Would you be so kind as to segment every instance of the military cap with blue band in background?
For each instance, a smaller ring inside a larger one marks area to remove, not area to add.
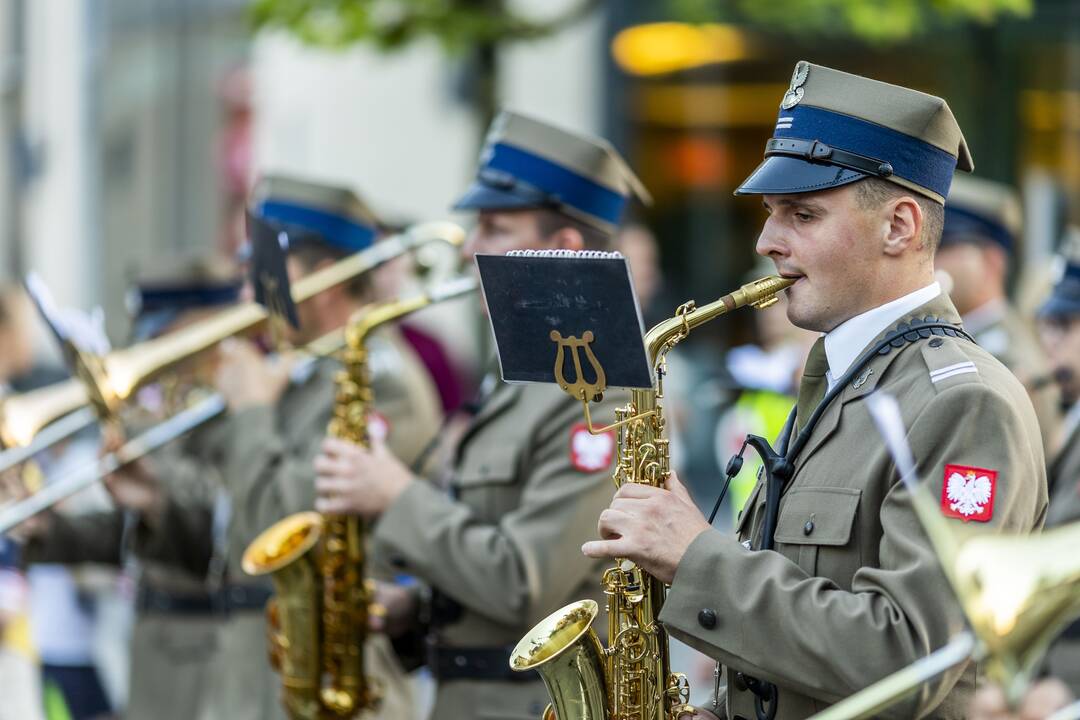
[[[303,243],[305,238],[313,238],[333,248],[349,254],[366,249],[373,244],[378,234],[378,222],[375,215],[353,191],[345,187],[277,175],[266,175],[257,183],[252,194],[251,212],[268,223],[289,231],[290,242]]]
[[[1013,255],[1022,232],[1022,207],[1017,193],[1008,185],[981,178],[956,176],[945,204],[943,235],[939,247],[962,243],[994,243],[1006,251],[1009,255]]]
[[[238,302],[242,282],[242,278],[232,270],[228,262],[218,258],[173,257],[158,262],[155,269],[145,269],[125,297],[125,304],[133,320],[132,338],[139,340],[155,336],[185,312],[226,306]]]
[[[605,140],[570,132],[515,112],[504,111],[492,122],[480,158],[480,165],[475,182],[454,206],[455,210],[505,210],[546,208],[556,210],[608,233],[616,231],[631,196],[635,196],[645,203],[652,202],[649,193],[616,150]]]
[[[817,191],[840,186],[873,176],[890,181],[944,204],[955,169],[969,172],[974,169],[972,159],[961,131],[947,103],[942,98],[801,61],[796,66],[789,89],[783,97],[773,136],[767,143],[764,162],[738,187],[736,194],[790,194]]]
[[[1045,319],[1064,319],[1080,314],[1080,243],[1073,238],[1072,242],[1067,242],[1061,253],[1057,258],[1057,278],[1048,298],[1039,308],[1037,312],[1038,317]]]

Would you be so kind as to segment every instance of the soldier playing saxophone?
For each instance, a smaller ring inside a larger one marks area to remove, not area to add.
[[[600,539],[583,546],[588,557],[627,557],[672,586],[660,618],[674,635],[722,662],[725,669],[714,712],[725,718],[803,718],[938,649],[963,626],[962,614],[883,444],[874,438],[864,396],[879,388],[897,397],[920,474],[951,522],[984,524],[995,530],[1027,531],[1042,526],[1048,501],[1040,433],[1027,392],[1006,368],[964,336],[956,311],[933,278],[933,255],[941,233],[943,205],[955,167],[969,172],[973,165],[960,129],[943,99],[800,61],[784,98],[764,163],[739,187],[738,194],[761,195],[768,215],[756,247],[790,280],[788,315],[795,325],[823,333],[809,355],[793,417],[778,457],[762,444],[767,469],[742,512],[737,538],[714,532],[673,475],[669,489],[626,484],[599,520]],[[977,667],[968,662],[879,717],[963,718],[975,686]]]
[[[597,593],[601,563],[585,559],[577,552],[611,493],[610,470],[615,448],[614,434],[590,436],[581,423],[581,406],[553,386],[502,384],[493,372],[485,383],[474,414],[460,438],[448,439],[452,460],[431,483],[425,482],[378,444],[368,451],[328,438],[316,463],[320,512],[354,512],[373,519],[374,551],[431,586],[432,603],[414,613],[406,602],[389,602],[389,621],[427,637],[425,658],[437,682],[436,715],[456,719],[538,716],[549,700],[538,676],[509,670],[510,650],[528,628],[566,602]],[[571,133],[508,111],[496,119],[488,136],[476,182],[457,205],[480,213],[465,253],[501,253],[516,249],[606,249],[632,194],[645,195],[639,183],[608,143]],[[599,412],[613,413],[614,397]],[[397,645],[403,646],[407,633],[399,634]]]

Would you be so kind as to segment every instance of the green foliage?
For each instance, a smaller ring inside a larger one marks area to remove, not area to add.
[[[767,29],[795,35],[848,35],[876,44],[904,41],[931,28],[966,21],[988,24],[1005,15],[1027,17],[1033,12],[1033,0],[668,0],[674,14],[679,19],[691,22],[726,21],[746,22]]]
[[[507,8],[501,0],[251,0],[250,13],[255,28],[283,28],[307,43],[324,47],[339,48],[367,41],[384,50],[398,49],[419,38],[434,37],[450,52],[460,52],[476,45],[539,38],[554,32],[587,14],[599,4],[599,0],[580,0],[567,11],[556,17],[540,20],[525,17]]]

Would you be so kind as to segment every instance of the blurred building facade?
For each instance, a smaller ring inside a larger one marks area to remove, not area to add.
[[[136,266],[146,256],[214,248],[220,224],[222,178],[217,156],[225,118],[220,82],[230,69],[246,60],[250,39],[242,0],[74,0],[62,2],[7,0],[0,4],[0,132],[4,137],[0,156],[0,277],[10,280],[33,268],[42,275],[61,303],[85,307],[103,305],[114,341],[125,340],[124,286]]]

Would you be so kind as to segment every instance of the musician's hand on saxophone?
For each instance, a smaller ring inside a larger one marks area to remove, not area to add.
[[[623,484],[616,493],[610,506],[601,513],[598,524],[601,540],[586,542],[581,551],[589,557],[629,559],[665,584],[670,584],[685,552],[696,537],[711,526],[692,500],[688,492],[672,470],[666,489],[638,483]]]
[[[409,468],[396,458],[381,440],[372,438],[372,448],[368,449],[340,439],[328,437],[323,442],[320,454],[315,458],[314,465],[316,473],[316,511],[326,514],[354,514],[372,518],[384,512],[413,481],[414,477]]]
[[[971,704],[968,717],[972,720],[1045,720],[1068,705],[1071,700],[1071,694],[1067,686],[1059,680],[1052,678],[1041,681],[1031,687],[1024,697],[1018,710],[1011,710],[1008,706],[1004,692],[996,685],[986,685],[977,692]]]

